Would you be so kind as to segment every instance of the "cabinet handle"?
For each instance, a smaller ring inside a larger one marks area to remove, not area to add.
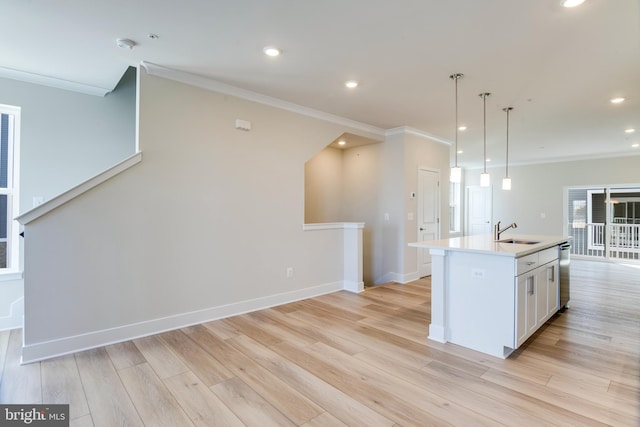
[[[555,266],[550,266],[548,269],[548,281],[553,282],[555,279]]]
[[[534,293],[534,288],[533,277],[532,277],[528,279],[527,287],[528,285],[528,291],[527,291],[529,295],[533,295]]]
[[[536,264],[536,262],[527,262],[526,265],[529,266]]]

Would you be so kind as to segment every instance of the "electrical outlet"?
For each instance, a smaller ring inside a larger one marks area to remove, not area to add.
[[[294,274],[294,268],[292,267],[288,267],[286,270],[286,277],[288,278],[292,278]]]

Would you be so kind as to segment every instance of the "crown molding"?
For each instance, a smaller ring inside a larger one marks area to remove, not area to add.
[[[381,128],[328,113],[310,108],[269,96],[223,83],[210,78],[194,74],[165,67],[145,61],[140,64],[149,75],[165,78],[220,93],[240,98],[314,118],[366,132],[382,137],[384,136],[384,130]]]
[[[449,146],[453,145],[453,142],[435,135],[429,133],[409,126],[402,126],[400,127],[393,128],[385,131],[385,136],[391,136],[401,134],[410,134],[416,136],[436,142]]]
[[[105,88],[74,82],[53,77],[36,74],[23,71],[0,67],[0,77],[35,84],[71,91],[91,95],[104,97],[113,90]]]
[[[595,160],[602,160],[620,158],[640,156],[640,151],[635,153],[623,152],[604,153],[575,156],[571,156],[552,158],[526,162],[510,162],[509,167],[536,165],[544,164],[561,163]],[[465,167],[463,165],[463,169],[468,170],[483,170],[482,164],[477,166]],[[487,169],[501,168],[505,167],[505,163],[497,163],[487,167]]]

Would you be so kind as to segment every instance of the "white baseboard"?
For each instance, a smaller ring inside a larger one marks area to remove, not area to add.
[[[347,291],[355,293],[359,293],[364,291],[364,282],[345,281],[343,289]]]
[[[447,341],[444,326],[432,324],[430,324],[429,327],[429,332],[428,339],[442,343],[446,343]]]
[[[10,307],[8,316],[0,317],[0,331],[22,328],[23,324],[24,312],[24,299],[25,298],[21,297],[12,303]]]
[[[388,272],[380,278],[374,282],[376,286],[377,285],[386,283],[393,282],[404,284],[411,282],[420,278],[418,272],[416,272],[405,274],[392,272]]]
[[[67,337],[45,342],[34,343],[23,346],[21,363],[25,364],[86,350],[185,327],[205,322],[242,314],[342,290],[352,291],[353,284],[341,281],[311,287],[303,289],[206,309],[117,327],[74,336]]]
[[[420,274],[416,271],[417,272],[409,273],[408,273],[403,276],[403,281],[400,283],[404,284],[409,283],[416,280],[420,279]]]

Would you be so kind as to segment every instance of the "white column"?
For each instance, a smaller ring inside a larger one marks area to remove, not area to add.
[[[364,223],[344,223],[344,289],[351,292],[359,293],[364,290],[363,273],[363,233]]]
[[[430,249],[432,260],[431,293],[431,322],[429,326],[429,339],[442,343],[447,342],[446,305],[447,270],[446,259],[446,251],[441,249]]]

